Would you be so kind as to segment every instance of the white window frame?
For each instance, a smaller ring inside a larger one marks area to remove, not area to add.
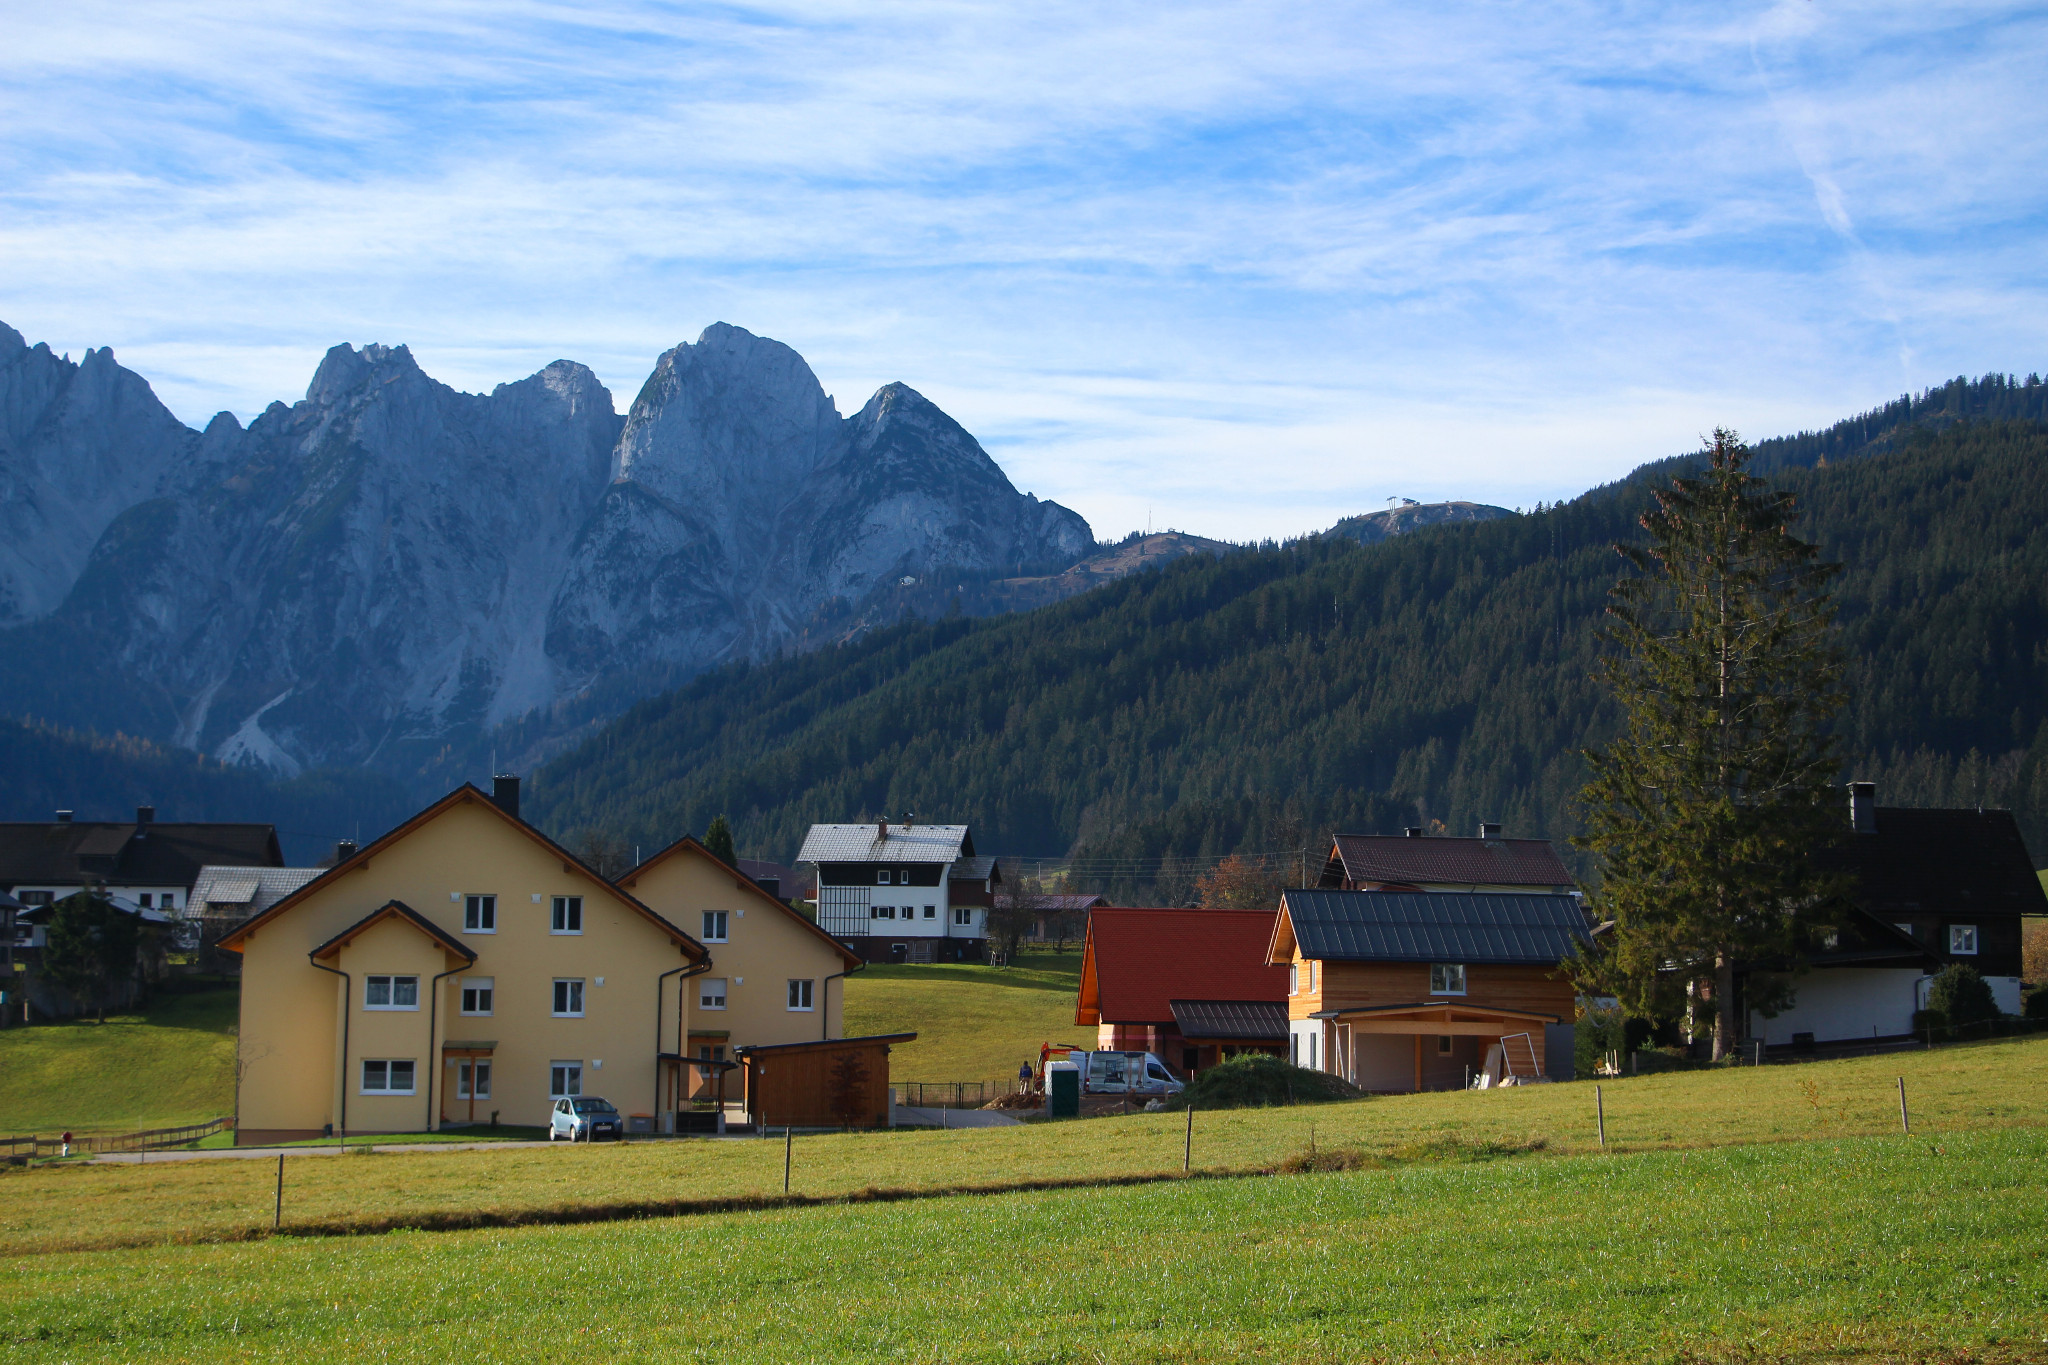
[[[461,979],[459,1014],[474,1017],[487,1017],[493,1014],[495,983],[494,977],[473,977]],[[473,1008],[472,1004],[479,1004],[481,1008]]]
[[[457,1078],[454,1098],[459,1100],[480,1099],[491,1099],[491,1080],[492,1058],[478,1058],[461,1058],[457,1060]],[[472,1082],[476,1083],[475,1094],[471,1094]]]
[[[1291,997],[1300,993],[1299,989],[1300,963],[1289,963],[1289,988],[1288,992]]]
[[[924,918],[927,920],[936,920],[936,905],[927,904],[924,908]]]
[[[973,912],[972,907],[960,906],[954,908],[953,924],[957,927],[971,927],[973,920]]]
[[[1972,924],[1952,924],[1948,926],[1949,932],[1949,954],[1957,956],[1974,956],[1980,954],[1980,939],[1979,926]]]
[[[551,1001],[553,1018],[585,1018],[585,995],[586,981],[582,978],[554,978]]]
[[[728,1008],[729,986],[729,978],[700,978],[698,1009],[713,1011],[722,1011]],[[715,982],[717,989],[715,998],[717,1003],[712,1003],[711,988]]]
[[[370,1096],[408,1096],[416,1093],[417,1077],[416,1059],[374,1059],[366,1058],[361,1060],[359,1071],[359,1094]],[[402,1090],[389,1085],[395,1066],[405,1066],[410,1084]],[[372,1067],[384,1068],[380,1073],[386,1082],[383,1086],[373,1087],[369,1084]]]
[[[419,1008],[419,976],[415,974],[397,974],[379,973],[364,976],[364,1010],[383,1012],[417,1012]],[[412,1004],[396,1003],[401,983],[411,983]],[[379,982],[383,983],[388,1003],[372,1003],[371,992]]]
[[[888,870],[884,869],[877,872],[877,885],[892,885],[892,873]]]
[[[464,915],[464,933],[494,934],[496,930],[497,897],[495,893],[463,893]]]
[[[1467,973],[1465,964],[1449,963],[1431,963],[1430,968],[1430,984],[1429,995],[1434,996],[1463,996],[1468,994]],[[1440,978],[1444,984],[1439,986]]]
[[[815,979],[789,979],[787,983],[787,1004],[786,1008],[788,1012],[815,1012],[814,997]]]
[[[557,1102],[582,1096],[581,1081],[585,1063],[580,1060],[550,1060],[550,1099]]]
[[[703,930],[699,940],[707,943],[728,941],[729,921],[729,912],[722,910],[707,910],[702,912],[702,924]]]
[[[583,898],[579,895],[559,895],[551,897],[550,920],[550,933],[556,935],[581,935],[583,931]]]

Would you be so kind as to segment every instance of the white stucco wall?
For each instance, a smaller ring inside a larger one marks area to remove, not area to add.
[[[1768,1045],[1790,1045],[1796,1033],[1811,1033],[1817,1043],[1850,1041],[1908,1034],[1912,1031],[1911,1017],[1924,997],[1924,974],[1916,968],[1832,968],[1809,972],[1795,982],[1796,998],[1792,1008],[1771,1019],[1753,1012],[1750,1017],[1750,1037],[1762,1037]]]

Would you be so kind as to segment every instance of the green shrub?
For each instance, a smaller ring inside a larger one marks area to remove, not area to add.
[[[2048,984],[2035,987],[2025,995],[2023,1003],[2023,1015],[2031,1019],[2041,1019],[2048,1018]]]
[[[1620,1053],[1624,1059],[1628,1048],[1627,1023],[1620,1009],[1606,1010],[1590,1008],[1582,1012],[1577,1021],[1574,1036],[1574,1052],[1575,1074],[1581,1078],[1593,1077],[1608,1052]]]
[[[1199,1110],[1278,1106],[1358,1098],[1362,1092],[1334,1075],[1293,1065],[1281,1059],[1265,1055],[1242,1055],[1195,1074],[1185,1089],[1168,1106],[1177,1109],[1192,1103]]]
[[[2000,1013],[1988,985],[1975,969],[1965,964],[1953,963],[1934,976],[1928,992],[1927,1010],[1941,1013],[1952,1027],[2000,1018]]]

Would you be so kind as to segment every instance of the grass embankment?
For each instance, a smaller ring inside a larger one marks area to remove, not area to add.
[[[999,968],[982,965],[874,966],[847,979],[845,1031],[848,1035],[917,1031],[921,1038],[891,1052],[891,1078],[896,1080],[987,1081],[1015,1075],[1021,1062],[1036,1062],[1043,1042],[1092,1042],[1093,1030],[1073,1024],[1081,956],[1079,950],[1063,955],[1020,955],[1014,965]]]
[[[2038,1210],[2048,1189],[2048,1133],[2020,1130],[1927,1138],[1852,1138],[1718,1150],[1426,1166],[1381,1172],[1168,1184],[1115,1191],[779,1212],[609,1225],[126,1251],[15,1262],[0,1307],[0,1343],[12,1360],[559,1359],[565,1351],[613,1359],[998,1361],[1002,1362],[1433,1359],[1496,1361],[2038,1360],[2048,1348],[2048,1281],[2037,1246]]]
[[[141,1013],[110,1016],[104,1024],[84,1020],[0,1029],[0,1135],[125,1132],[202,1122],[234,1113],[234,1057],[239,992],[232,989],[158,995]]]
[[[285,1230],[321,1232],[642,1216],[780,1197],[783,1154],[779,1141],[678,1141],[579,1148],[304,1157],[287,1164]],[[1605,1083],[1609,1144],[1615,1153],[1894,1134],[1899,1124],[1894,1076],[1906,1075],[1917,1135],[2048,1125],[2048,1039],[2024,1039],[1800,1066],[1668,1074]],[[1492,1152],[1588,1153],[1595,1150],[1593,1086],[1577,1083],[1197,1114],[1193,1163],[1198,1171],[1243,1173],[1275,1169],[1315,1142],[1320,1152],[1355,1150],[1365,1164],[1455,1159]],[[997,1190],[1030,1181],[1129,1180],[1178,1173],[1184,1129],[1180,1114],[1132,1116],[998,1129],[818,1136],[797,1141],[793,1192],[803,1196],[858,1200],[865,1191]],[[261,1235],[270,1225],[275,1167],[260,1161],[214,1160],[139,1166],[58,1165],[0,1175],[0,1253],[231,1239]]]

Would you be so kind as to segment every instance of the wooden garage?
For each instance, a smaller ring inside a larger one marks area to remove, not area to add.
[[[890,1121],[889,1056],[892,1045],[913,1041],[918,1035],[913,1032],[737,1048],[734,1055],[743,1068],[746,1102],[751,1122],[762,1127],[887,1127]]]

